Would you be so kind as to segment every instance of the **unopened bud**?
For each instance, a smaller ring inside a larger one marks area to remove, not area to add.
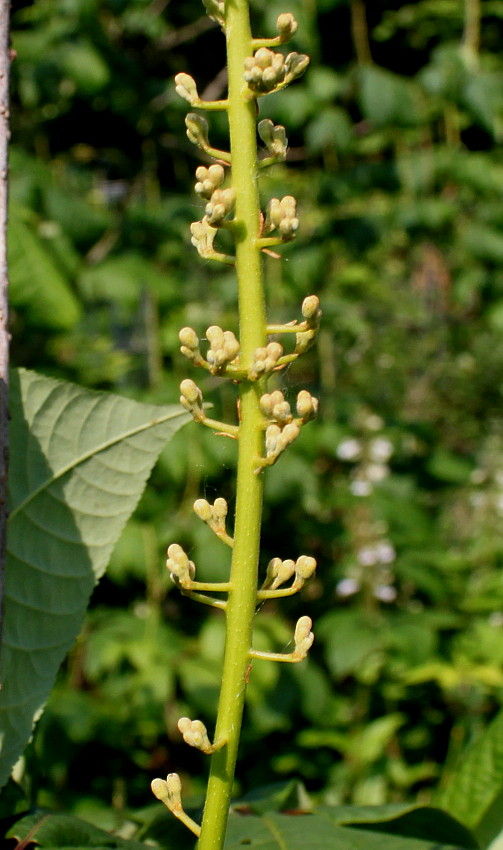
[[[285,424],[291,421],[292,417],[290,405],[288,402],[284,400],[274,405],[272,411],[272,416],[277,422],[281,424]]]
[[[318,409],[318,399],[314,398],[307,390],[301,390],[297,397],[296,407],[298,415],[305,421],[308,421],[316,416]]]
[[[317,566],[316,561],[313,557],[302,555],[296,560],[295,570],[296,576],[302,580],[306,581],[311,578],[315,571]]]
[[[176,814],[182,812],[181,791],[181,780],[177,773],[172,773],[167,776],[166,781],[159,778],[154,779],[151,784],[152,793],[172,812]]]
[[[191,105],[196,106],[199,104],[199,97],[195,80],[189,75],[185,73],[180,73],[175,76],[175,81],[176,91],[178,95],[190,103]]]
[[[294,635],[295,647],[295,654],[299,656],[299,660],[305,658],[314,640],[314,635],[311,630],[312,628],[312,622],[311,618],[307,616],[302,616],[297,622]]]
[[[284,43],[290,39],[294,35],[298,28],[298,24],[292,13],[282,13],[277,19],[276,26],[281,38],[281,42]]]
[[[197,350],[199,346],[199,340],[196,333],[193,328],[187,327],[183,327],[179,332],[179,339],[182,345],[192,350]]]
[[[228,511],[228,507],[227,503],[225,499],[220,497],[215,500],[213,507],[213,515],[216,520],[223,520],[227,515]]]
[[[204,522],[209,522],[212,517],[212,509],[210,505],[207,500],[203,499],[198,499],[194,502],[193,509],[197,516]]]
[[[295,440],[299,436],[300,432],[300,428],[294,421],[285,425],[281,433],[281,440],[283,444],[282,448],[284,448]]]
[[[265,441],[266,457],[273,457],[280,452],[279,441],[282,432],[279,426],[271,423],[266,430],[265,435]]]
[[[302,309],[301,307],[302,314],[306,320],[318,319],[321,314],[320,309],[320,305],[319,298],[315,295],[310,295],[305,298],[302,304]]]
[[[212,750],[212,746],[209,739],[205,725],[199,720],[192,721],[187,717],[182,717],[178,722],[178,728],[187,744],[209,754]]]
[[[184,379],[180,385],[181,397],[180,401],[185,408],[190,409],[196,407],[200,407],[202,403],[202,392],[192,379]]]

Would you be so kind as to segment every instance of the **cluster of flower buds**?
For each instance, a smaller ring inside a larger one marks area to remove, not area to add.
[[[192,379],[184,379],[180,385],[181,396],[180,397],[180,403],[184,408],[190,412],[196,421],[202,421],[206,418],[203,408],[203,399],[201,391]]]
[[[302,314],[305,320],[306,330],[296,334],[296,338],[295,353],[300,355],[309,349],[313,343],[318,331],[322,313],[320,308],[319,299],[316,295],[310,295],[305,298],[302,305]]]
[[[225,522],[228,511],[228,505],[224,498],[218,497],[212,506],[206,499],[199,499],[194,502],[193,508],[196,515],[212,529],[219,536],[226,533],[226,524]]]
[[[285,127],[281,125],[276,125],[269,119],[263,119],[258,124],[258,133],[261,139],[264,143],[269,153],[278,161],[283,161],[286,157],[288,142],[286,135]]]
[[[280,343],[272,342],[267,344],[267,346],[256,349],[254,353],[254,358],[252,366],[248,374],[249,380],[255,380],[262,375],[269,373],[275,369],[279,359],[283,354],[283,348]]]
[[[281,425],[285,425],[292,422],[293,417],[289,403],[285,399],[283,394],[280,390],[276,390],[271,393],[266,393],[261,396],[260,401],[260,407],[265,416]]]
[[[195,191],[203,198],[209,200],[213,194],[223,183],[225,176],[224,168],[219,164],[214,164],[208,167],[200,166],[196,169],[196,178],[198,182],[195,185]]]
[[[278,231],[283,240],[287,241],[293,239],[297,232],[299,225],[299,220],[296,215],[296,199],[292,196],[285,196],[281,200],[274,198],[269,201],[264,229],[264,233],[269,233],[274,230]]]
[[[282,53],[277,53],[266,47],[260,47],[253,56],[245,58],[245,67],[244,78],[251,90],[257,94],[265,94],[288,84],[303,74],[309,63],[309,56],[293,52],[284,57]]]
[[[209,739],[206,727],[200,720],[191,721],[188,717],[182,717],[178,722],[178,728],[183,737],[185,743],[210,755],[213,751],[213,747]]]
[[[232,331],[224,331],[218,326],[210,326],[206,331],[206,337],[210,343],[210,347],[207,352],[206,357],[207,362],[210,366],[210,369],[214,374],[227,364],[235,360],[239,353],[240,345]]]
[[[207,220],[203,219],[202,221],[193,222],[190,226],[191,238],[191,243],[197,250],[200,256],[206,259],[215,256],[215,251],[213,244],[217,230],[211,226]]]
[[[295,563],[292,559],[282,560],[279,558],[273,558],[269,563],[264,584],[264,588],[276,589],[295,575],[293,587],[299,590],[309,578],[310,580],[316,569],[316,560],[311,556],[301,555]]]
[[[182,822],[198,837],[201,835],[201,827],[190,817],[184,812],[181,796],[182,787],[179,775],[175,773],[170,773],[165,780],[158,778],[154,779],[151,784],[152,791],[156,798],[162,802],[167,807],[170,812]]]
[[[221,226],[224,220],[234,209],[236,198],[236,193],[234,187],[230,187],[226,189],[217,189],[212,193],[211,197],[206,206],[205,211],[205,215],[209,224],[213,227],[217,227]]]
[[[195,575],[195,566],[193,562],[189,560],[188,556],[179,544],[173,543],[168,548],[166,566],[170,573],[171,580],[182,587],[190,587]]]
[[[203,1],[208,17],[218,23],[223,27],[225,22],[225,4],[224,0],[203,0]]]
[[[265,445],[267,465],[272,464],[283,451],[299,436],[300,430],[299,426],[294,422],[290,422],[282,427],[276,424],[272,424],[267,427],[265,434]]]
[[[302,616],[297,622],[294,635],[295,649],[293,654],[296,660],[302,660],[306,657],[308,652],[314,641],[314,635],[312,631],[312,622],[311,618],[307,616]]]
[[[169,810],[176,815],[182,811],[181,790],[181,781],[179,775],[175,773],[170,773],[165,780],[158,778],[153,780],[151,784],[152,791],[157,798],[166,805]]]

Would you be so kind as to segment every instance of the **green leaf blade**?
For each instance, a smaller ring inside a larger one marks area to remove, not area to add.
[[[104,572],[114,546],[126,522],[136,506],[155,461],[168,440],[189,418],[179,406],[159,407],[86,390],[22,370],[11,380],[11,444],[10,503],[2,658],[2,689],[0,693],[0,783],[4,783],[30,736],[35,718],[48,696],[59,665],[77,637],[92,588]]]

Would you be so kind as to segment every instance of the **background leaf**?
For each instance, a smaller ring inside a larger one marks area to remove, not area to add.
[[[503,793],[503,712],[500,712],[477,741],[469,749],[443,789],[436,796],[435,802],[471,829],[484,846],[501,832],[503,825],[502,797]]]
[[[5,782],[12,767],[28,741],[35,718],[47,698],[59,665],[77,636],[92,588],[104,571],[113,548],[127,520],[136,505],[155,460],[166,443],[187,420],[187,415],[179,406],[159,407],[86,390],[21,369],[12,376],[10,396],[11,422],[9,549],[5,590],[5,615],[2,658],[2,689],[0,693],[0,782]]]

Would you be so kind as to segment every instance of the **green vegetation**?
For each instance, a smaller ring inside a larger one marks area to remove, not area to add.
[[[261,201],[295,195],[301,224],[296,240],[264,258],[269,321],[285,324],[297,315],[306,293],[319,295],[324,316],[315,347],[277,376],[277,385],[291,404],[304,388],[320,399],[320,415],[266,474],[260,565],[306,552],[318,562],[317,576],[295,597],[266,603],[254,625],[254,648],[264,653],[291,652],[294,623],[308,612],[317,636],[306,665],[252,664],[226,846],[298,847],[367,847],[488,847],[503,829],[499,802],[503,779],[501,752],[503,495],[501,233],[503,69],[500,53],[503,7],[493,0],[421,0],[415,3],[321,0],[317,3],[256,2],[252,6],[253,34],[274,34],[277,16],[290,11],[300,23],[291,49],[311,56],[311,68],[303,81],[260,100],[258,117],[288,128],[289,157],[260,173]],[[13,15],[13,124],[10,252],[14,365],[80,384],[79,404],[93,406],[91,390],[104,389],[123,396],[138,424],[176,401],[188,366],[179,352],[178,328],[193,328],[201,339],[215,322],[239,336],[234,271],[227,262],[201,261],[190,246],[189,224],[203,212],[193,192],[194,157],[210,161],[184,137],[184,103],[176,96],[173,77],[190,71],[204,100],[225,99],[224,39],[196,0],[175,5],[137,0],[42,0],[21,5]],[[174,589],[163,566],[166,548],[177,540],[197,565],[199,582],[227,581],[229,557],[220,540],[192,515],[194,500],[225,498],[233,515],[236,444],[192,424],[178,431],[166,448],[93,596],[83,631],[63,667],[16,777],[0,792],[0,813],[19,842],[34,828],[40,846],[102,846],[104,830],[113,830],[115,847],[151,839],[168,848],[194,847],[192,834],[150,798],[149,781],[175,771],[182,776],[185,810],[199,823],[209,758],[184,744],[176,723],[181,716],[200,719],[214,729],[226,628],[221,612],[197,606]],[[216,420],[235,422],[235,387],[208,371],[198,382]],[[229,133],[224,113],[211,112],[211,144],[225,152]],[[32,805],[60,813],[41,822],[40,809],[11,826]],[[232,234],[222,234],[219,250],[227,260],[234,250]],[[31,416],[22,413],[29,426],[45,410],[39,395]],[[69,647],[79,626],[73,624],[59,651]],[[38,479],[35,475],[18,501],[21,506]],[[316,807],[310,818],[292,816]]]

